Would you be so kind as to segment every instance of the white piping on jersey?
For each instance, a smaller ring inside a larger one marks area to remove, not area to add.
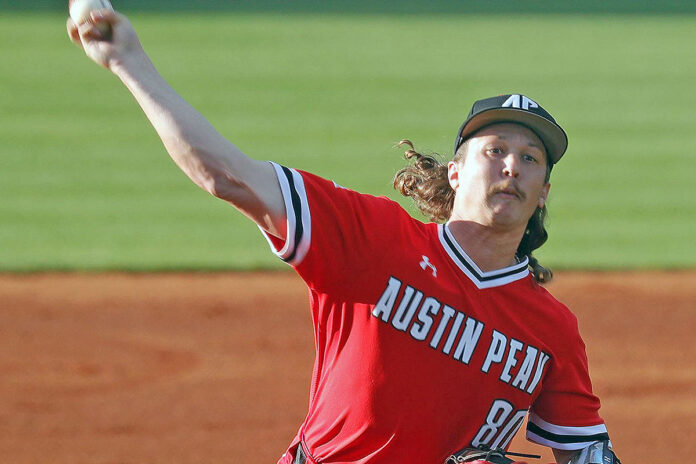
[[[311,213],[303,179],[301,175],[295,169],[290,169],[291,172],[295,181],[295,186],[300,199],[301,211],[300,216],[303,227],[303,231],[300,242],[297,246],[296,254],[294,260],[290,263],[294,266],[298,265],[304,258],[308,252],[311,241]]]
[[[583,442],[561,443],[543,438],[528,430],[527,429],[526,436],[527,440],[541,445],[557,449],[564,450],[572,451],[576,450],[580,450],[589,446],[596,442],[596,440],[586,441],[588,442]]]
[[[265,237],[273,253],[292,266],[298,266],[308,251],[311,238],[311,215],[302,177],[296,170],[283,167],[275,162],[270,162],[274,169],[280,185],[286,212],[286,237],[283,249],[277,250],[267,233],[260,226],[259,228]]]
[[[535,413],[530,411],[526,435],[529,440],[540,444],[558,449],[567,450],[576,450],[584,448],[601,439],[608,439],[608,434],[605,423],[591,426],[561,426],[550,423],[544,420]],[[531,430],[529,424],[534,424],[545,433],[546,437],[543,437]]]
[[[561,435],[592,435],[602,433],[606,433],[607,429],[605,424],[601,424],[590,426],[561,426],[550,423],[546,421],[533,412],[530,412],[529,420],[548,432]]]
[[[438,236],[443,247],[452,260],[469,279],[475,284],[477,288],[482,289],[500,286],[522,279],[529,275],[528,264],[528,259],[526,258],[521,262],[512,266],[497,270],[485,272],[480,269],[476,264],[461,247],[454,238],[449,228],[449,224],[440,224],[438,227]]]

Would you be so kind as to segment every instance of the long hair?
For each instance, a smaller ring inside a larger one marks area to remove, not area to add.
[[[424,155],[416,151],[412,142],[408,140],[401,140],[397,146],[408,146],[404,154],[405,158],[414,162],[397,172],[393,181],[393,187],[403,195],[411,198],[422,213],[431,220],[435,222],[446,222],[451,216],[454,203],[455,192],[449,184],[447,165],[440,162],[436,159],[437,153],[433,156]],[[548,234],[545,228],[545,221],[547,210],[545,204],[542,208],[537,207],[528,222],[524,234],[516,252],[516,257],[521,260],[527,257],[535,280],[540,283],[547,283],[552,280],[553,275],[550,269],[543,266],[532,256],[532,252],[542,246],[548,240]],[[466,151],[465,147],[457,151],[453,161],[459,161],[463,159]],[[548,182],[551,167],[547,165],[546,181]]]

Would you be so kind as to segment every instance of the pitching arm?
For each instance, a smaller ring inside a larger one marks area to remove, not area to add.
[[[92,23],[86,22],[78,25],[68,18],[68,33],[72,41],[81,46],[92,60],[114,73],[132,93],[158,134],[172,159],[187,176],[202,189],[230,203],[272,235],[284,239],[286,231],[286,212],[279,184],[273,168],[270,163],[251,159],[214,129],[210,123],[171,88],[158,72],[141,45],[135,31],[126,17],[110,10],[100,10],[92,13]],[[111,23],[113,33],[111,41],[103,40],[96,24]]]

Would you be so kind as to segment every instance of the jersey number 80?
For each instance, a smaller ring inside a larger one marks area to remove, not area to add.
[[[522,424],[527,413],[527,409],[515,411],[514,406],[508,401],[501,399],[497,399],[493,403],[487,415],[485,424],[481,426],[471,444],[475,447],[482,445],[486,445],[492,448],[506,448],[517,431]]]

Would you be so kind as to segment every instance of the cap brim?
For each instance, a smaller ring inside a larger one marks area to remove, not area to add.
[[[557,163],[566,151],[568,144],[567,136],[564,130],[558,125],[542,117],[530,112],[513,108],[493,108],[479,113],[466,122],[461,131],[460,135],[464,140],[477,131],[492,124],[509,122],[521,124],[527,127],[534,132],[543,142],[550,160],[553,164]]]

